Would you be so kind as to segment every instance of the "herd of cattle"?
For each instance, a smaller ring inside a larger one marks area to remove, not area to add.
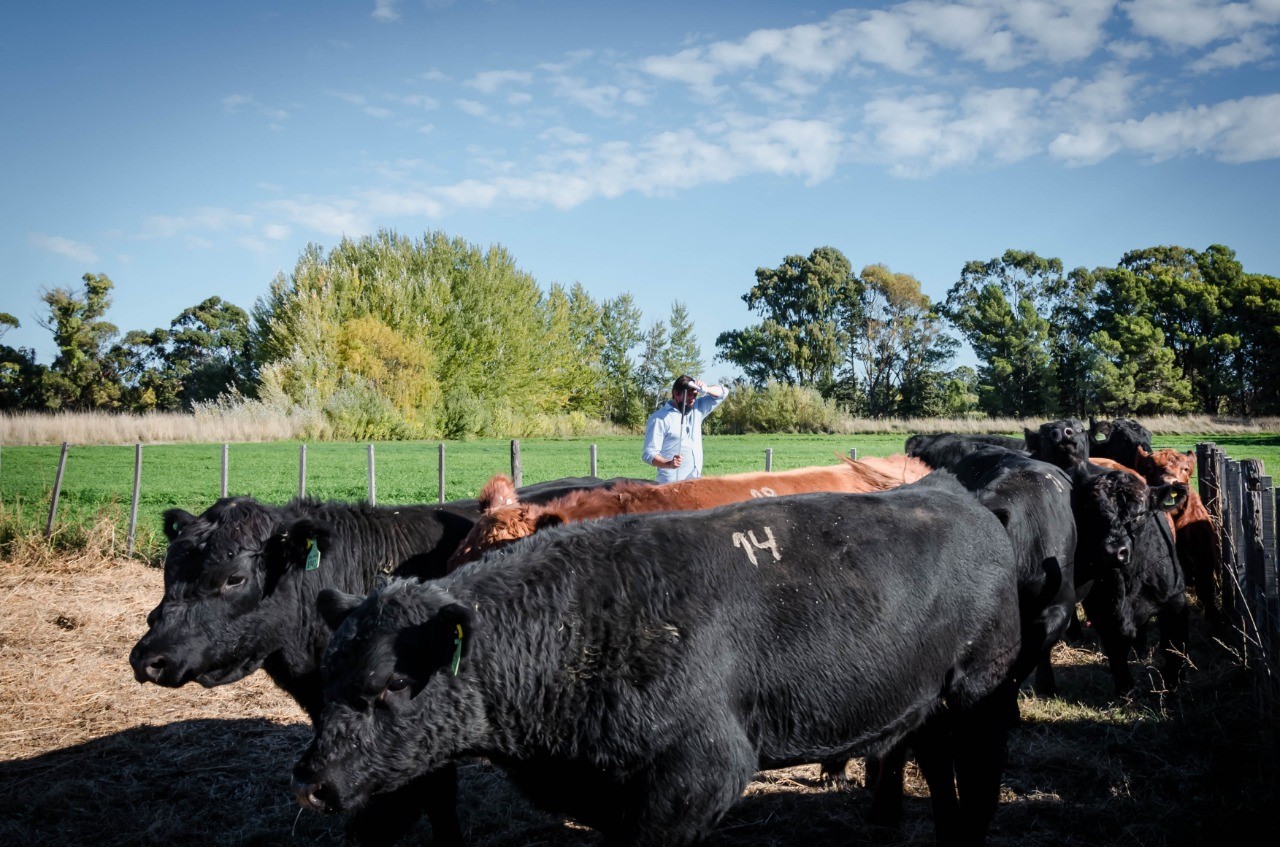
[[[1033,676],[1037,693],[1053,693],[1050,649],[1077,622],[1077,602],[1098,633],[1120,696],[1135,690],[1128,656],[1153,616],[1159,624],[1166,685],[1177,685],[1187,633],[1187,585],[1193,586],[1207,615],[1213,615],[1217,535],[1189,482],[1194,463],[1188,454],[1151,448],[1150,433],[1135,422],[1061,420],[1014,437],[913,435],[902,455],[778,473],[739,474],[661,485],[638,480],[571,478],[517,489],[496,476],[475,500],[393,507],[301,500],[274,507],[246,497],[223,498],[198,517],[176,508],[165,513],[164,595],[129,658],[140,683],[226,685],[263,668],[311,716],[315,736],[293,769],[293,791],[307,809],[352,813],[348,831],[358,843],[388,845],[402,838],[425,811],[435,845],[463,844],[457,813],[457,761],[482,756],[500,767],[534,803],[599,829],[609,845],[687,845],[705,838],[759,769],[820,762],[825,773],[843,775],[846,759],[867,757],[872,822],[892,826],[902,815],[902,768],[910,752],[928,784],[939,844],[981,844],[998,803],[1007,734],[1017,719],[1017,689]]]

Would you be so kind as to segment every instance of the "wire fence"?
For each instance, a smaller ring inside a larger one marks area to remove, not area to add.
[[[1199,492],[1220,533],[1222,544],[1221,598],[1224,615],[1245,663],[1255,671],[1258,694],[1265,709],[1273,708],[1280,690],[1280,581],[1277,570],[1280,550],[1277,546],[1277,491],[1261,460],[1234,461],[1212,442],[1203,442],[1196,445]]]

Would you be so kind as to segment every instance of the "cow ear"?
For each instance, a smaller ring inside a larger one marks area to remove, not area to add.
[[[196,519],[194,515],[182,509],[174,508],[165,511],[162,516],[164,532],[169,541],[174,541],[186,526]]]
[[[506,506],[514,505],[517,501],[517,494],[511,479],[503,474],[493,476],[482,489],[477,499],[482,512],[487,512]]]
[[[448,675],[458,675],[473,648],[476,635],[473,609],[453,601],[441,608],[427,621],[398,635],[396,649],[397,661],[417,682],[414,693],[418,691],[432,673],[442,672]]]
[[[315,570],[323,560],[323,556],[331,550],[331,527],[326,523],[308,518],[303,518],[284,525],[280,537],[283,550],[283,567],[281,571],[292,569]]]
[[[1187,498],[1189,489],[1186,484],[1178,482],[1153,486],[1151,490],[1151,505],[1154,510],[1165,512],[1174,509]]]
[[[1038,455],[1040,448],[1040,436],[1039,431],[1024,427],[1024,437],[1028,450],[1034,455]]]
[[[316,598],[316,606],[319,614],[331,631],[336,631],[351,612],[365,599],[357,595],[347,594],[335,589],[323,589]]]

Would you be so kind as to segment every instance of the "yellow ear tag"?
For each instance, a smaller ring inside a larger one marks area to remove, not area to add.
[[[311,571],[319,569],[320,563],[320,551],[318,545],[315,540],[309,538],[307,541],[307,547],[309,551],[306,558],[305,567],[305,571]]]
[[[463,629],[460,624],[456,626],[457,637],[454,640],[455,648],[451,664],[451,672],[453,676],[457,675],[459,669],[463,637]]]

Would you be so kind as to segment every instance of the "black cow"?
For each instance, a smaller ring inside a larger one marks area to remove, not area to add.
[[[1130,468],[1136,468],[1138,460],[1137,449],[1140,446],[1149,453],[1152,449],[1152,433],[1134,419],[1118,419],[1110,421],[1098,421],[1091,417],[1088,434],[1089,456],[1110,459]]]
[[[482,755],[504,768],[534,802],[598,828],[613,845],[688,845],[705,837],[758,770],[834,757],[885,753],[909,736],[930,786],[940,842],[980,842],[998,799],[1005,740],[1017,695],[1006,679],[1019,644],[1011,546],[997,519],[949,476],[940,473],[908,486],[872,495],[814,494],[762,499],[697,512],[636,515],[545,530],[428,583],[395,580],[366,599],[326,591],[320,609],[337,629],[325,657],[326,703],[312,743],[295,768],[295,791],[303,805],[323,811],[357,808],[371,795],[463,756]]]
[[[249,497],[222,498],[198,517],[177,508],[164,513],[165,532],[171,541],[165,559],[165,595],[148,617],[148,630],[131,651],[130,660],[137,680],[176,688],[193,680],[207,687],[235,682],[261,668],[314,719],[321,709],[322,691],[319,662],[331,633],[315,611],[315,596],[326,587],[367,592],[380,575],[394,573],[426,579],[442,575],[448,559],[474,522],[444,509],[426,506],[381,506],[296,500],[284,506],[265,505]],[[361,843],[390,842],[401,836],[422,812],[422,796],[437,844],[461,844],[462,836],[456,817],[456,772],[452,766],[423,777],[399,795],[382,796],[352,823],[352,835]]]
[[[956,463],[954,470],[961,483],[976,494],[978,500],[998,517],[1010,538],[1014,552],[1019,595],[1018,602],[1022,628],[1022,646],[1012,674],[1019,685],[1036,669],[1036,692],[1042,696],[1053,696],[1055,686],[1048,658],[1053,646],[1059,641],[1074,613],[1076,598],[1074,568],[1078,533],[1072,506],[1072,483],[1070,477],[1057,467],[1012,451],[990,447],[973,452]]]
[[[1053,696],[1055,686],[1049,654],[1075,616],[1074,560],[1078,534],[1072,509],[1072,483],[1061,469],[1002,447],[988,445],[976,447],[953,461],[951,468],[963,486],[1000,520],[1012,544],[1018,592],[1018,610],[1021,626],[1021,648],[1010,675],[1018,687],[1036,670],[1035,689],[1040,696]],[[901,816],[903,751],[896,751],[896,756],[885,762],[867,761],[868,787],[876,790],[873,811],[879,823],[894,825]],[[822,777],[839,785],[843,779],[845,762],[823,762]]]
[[[993,446],[1027,453],[1026,440],[1002,435],[943,433],[940,434],[916,434],[906,440],[904,448],[907,455],[919,458],[933,468],[949,468],[973,451]]]
[[[1135,687],[1128,663],[1129,650],[1139,644],[1146,624],[1154,614],[1158,619],[1166,685],[1175,687],[1184,664],[1188,625],[1185,587],[1167,512],[1186,496],[1187,486],[1181,482],[1149,486],[1137,477],[1120,469],[1080,478],[1073,495],[1079,538],[1077,557],[1077,586],[1087,616],[1097,631],[1112,672],[1117,694],[1127,698]]]
[[[1082,462],[1086,462],[1090,452],[1087,437],[1088,430],[1083,422],[1077,419],[1062,419],[1041,424],[1038,430],[1024,429],[1025,441],[1029,452],[1032,457],[1064,469],[1070,473]]]
[[[247,496],[221,499],[198,517],[177,508],[164,513],[164,528],[170,542],[165,561],[165,596],[148,618],[149,628],[129,656],[137,680],[175,688],[193,680],[207,687],[235,682],[261,668],[314,719],[323,702],[319,663],[330,632],[313,609],[318,591],[329,587],[358,592],[370,591],[378,577],[392,573],[419,578],[443,576],[446,562],[469,531],[480,508],[477,500],[454,501],[440,506],[382,506],[297,500],[284,506],[265,505]],[[393,841],[418,818],[420,801],[379,797],[374,810],[353,823],[352,833],[362,842]],[[432,801],[428,811],[436,843],[460,843],[451,771],[425,786]],[[560,479],[520,488],[520,495],[539,503],[578,488],[616,483],[588,477]]]

